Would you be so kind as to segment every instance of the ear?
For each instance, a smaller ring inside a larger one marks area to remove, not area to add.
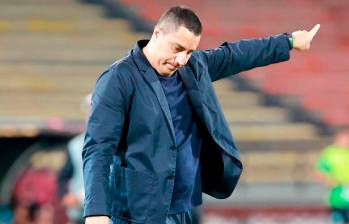
[[[156,38],[158,38],[161,32],[161,28],[157,25],[154,27],[153,36]]]

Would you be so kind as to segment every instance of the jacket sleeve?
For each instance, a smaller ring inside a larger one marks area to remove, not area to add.
[[[117,148],[119,143],[124,122],[126,101],[125,99],[127,86],[117,71],[110,69],[101,75],[96,84],[92,97],[92,105],[90,115],[87,124],[85,139],[82,155],[83,161],[83,166],[85,193],[85,205],[84,216],[96,216],[103,215],[110,216],[111,199],[112,197],[109,185],[110,166],[112,162],[112,158]]]
[[[288,60],[290,57],[290,47],[287,34],[279,34],[271,37],[259,39],[252,39],[242,40],[231,43],[226,42],[216,49],[201,51],[199,54],[207,64],[210,76],[212,81],[218,80],[234,74],[254,68]]]

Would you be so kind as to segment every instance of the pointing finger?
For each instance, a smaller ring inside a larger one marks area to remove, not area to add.
[[[310,38],[313,39],[313,38],[316,34],[320,28],[320,24],[315,25],[309,32],[310,34]]]

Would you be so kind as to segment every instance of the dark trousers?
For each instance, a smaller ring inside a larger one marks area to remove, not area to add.
[[[163,224],[192,224],[192,216],[191,211],[181,213],[168,215],[166,218],[166,222]],[[118,220],[114,221],[110,221],[112,222],[109,224],[132,224],[134,223],[129,221],[123,220]]]

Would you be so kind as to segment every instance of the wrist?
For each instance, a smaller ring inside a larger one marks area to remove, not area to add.
[[[107,216],[90,216],[85,218],[85,224],[109,224],[110,222],[110,218]]]
[[[292,34],[293,33],[289,33],[287,36],[288,38],[289,48],[292,49],[293,49],[294,45],[294,40]]]

